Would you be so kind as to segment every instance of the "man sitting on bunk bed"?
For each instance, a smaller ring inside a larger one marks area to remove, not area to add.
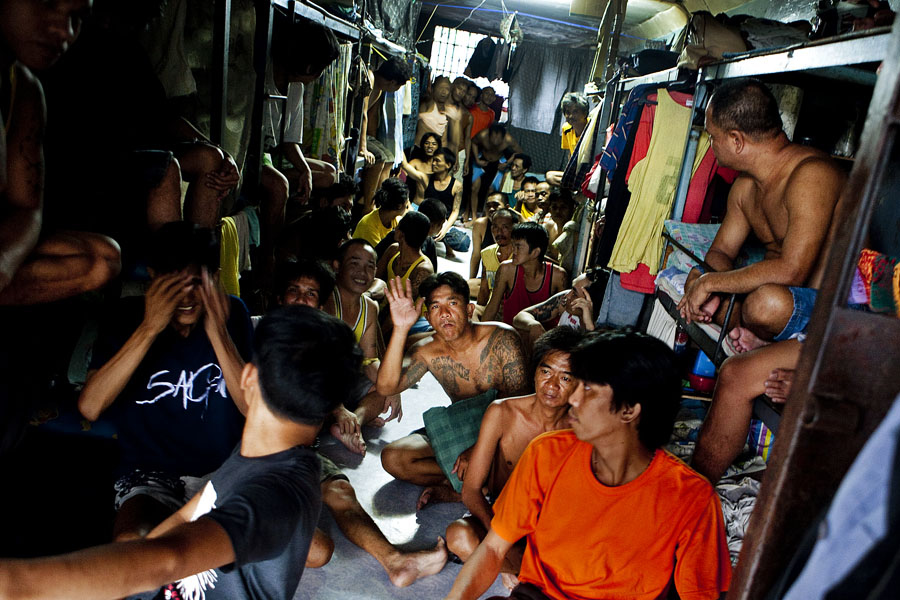
[[[753,352],[774,342],[772,357],[787,351],[782,363],[764,364],[762,374],[775,367],[790,368],[796,359],[798,339],[802,340],[808,325],[824,269],[825,251],[836,230],[839,199],[845,179],[843,172],[823,152],[790,142],[784,132],[775,98],[763,83],[751,79],[728,82],[717,88],[706,110],[706,126],[718,163],[742,171],[729,193],[726,216],[705,258],[715,272],[703,273],[699,267],[690,271],[678,310],[687,321],[709,322],[714,320],[725,325],[722,294],[747,294],[735,307],[738,318],[725,341],[738,353]],[[752,402],[739,402],[725,389],[732,376],[721,378],[708,416],[702,428],[692,463],[695,469],[715,483],[742,448],[752,411]],[[767,248],[764,260],[735,270],[734,261],[751,232]],[[756,364],[737,357],[726,362],[721,375],[740,371],[737,362]],[[746,393],[748,385],[740,384],[743,399],[758,396]],[[750,378],[761,385],[762,375],[756,374]]]
[[[807,326],[824,268],[826,242],[833,234],[837,223],[832,219],[845,179],[843,172],[827,155],[815,149],[790,142],[783,130],[776,100],[767,87],[757,80],[748,79],[724,83],[714,92],[706,111],[706,127],[718,163],[742,172],[730,190],[725,218],[706,256],[706,261],[716,272],[705,273],[697,266],[688,275],[684,296],[677,308],[688,322],[723,322],[722,294],[746,294],[734,313],[741,317],[726,341],[739,353],[773,342],[797,337]],[[762,261],[735,270],[734,262],[742,246],[752,233],[765,247],[766,255]]]

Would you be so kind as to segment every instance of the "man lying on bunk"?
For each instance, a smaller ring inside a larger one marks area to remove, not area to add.
[[[697,266],[689,274],[685,287],[685,294],[678,306],[682,316],[689,322],[724,322],[723,294],[746,294],[735,314],[740,316],[738,326],[732,329],[726,341],[739,353],[776,341],[791,339],[806,330],[825,265],[825,248],[837,225],[833,218],[845,179],[843,172],[827,155],[815,149],[790,142],[783,130],[776,100],[764,83],[751,79],[725,82],[714,93],[706,110],[706,127],[718,163],[742,172],[730,190],[725,218],[706,256],[706,261],[716,272],[703,273]],[[766,256],[762,261],[736,269],[734,263],[744,243],[752,234],[766,247]]]
[[[417,552],[405,552],[391,544],[359,502],[348,478],[330,458],[319,453],[321,466],[320,483],[323,504],[328,508],[340,529],[350,541],[376,558],[383,567],[394,585],[404,587],[425,576],[439,572],[448,559],[444,541],[440,539],[434,548]],[[364,454],[366,447],[360,433],[360,425],[370,424],[377,419],[383,423],[378,414],[388,407],[383,396],[376,393],[374,385],[362,371],[354,375],[355,382],[346,398],[332,410],[324,420],[324,425],[331,423],[330,432],[351,450]],[[280,305],[303,305],[328,312],[324,306],[326,299],[332,299],[332,288],[336,289],[334,277],[321,263],[310,259],[295,263],[288,263],[279,270],[279,287],[277,300]],[[305,566],[317,568],[329,563],[333,550],[333,540],[317,526],[314,533]],[[352,240],[345,245],[344,258],[352,263],[357,258],[365,262],[364,252],[374,255],[372,248],[363,240]],[[360,316],[364,325],[370,312],[373,326],[377,328],[376,307],[371,311],[362,307]],[[351,327],[359,346],[360,327]],[[361,307],[371,302],[368,298],[359,298]],[[367,350],[360,345],[364,364]],[[388,420],[399,415],[395,412]]]
[[[44,183],[44,136],[46,121],[45,98],[40,84],[31,71],[47,69],[65,52],[80,32],[82,17],[91,9],[89,0],[70,2],[62,5],[3,0],[0,6],[0,75],[0,123],[5,125],[0,131],[0,212],[3,216],[0,226],[0,304],[29,304],[54,301],[101,287],[118,274],[120,267],[119,247],[113,240],[97,233],[66,231],[42,232]]]
[[[568,414],[568,397],[578,384],[571,371],[570,354],[583,337],[582,332],[569,327],[557,327],[539,337],[534,347],[534,394],[495,401],[488,407],[481,424],[478,440],[468,461],[458,459],[454,470],[463,481],[462,498],[471,514],[451,523],[446,532],[448,548],[465,562],[490,529],[493,514],[491,499],[496,499],[529,442],[544,433],[569,427]],[[502,571],[514,575],[518,573],[523,546],[514,556],[507,555],[508,562]],[[487,488],[490,499],[484,496],[483,488]]]
[[[281,307],[265,318],[257,328],[252,361],[240,370],[238,380],[247,411],[247,420],[236,448],[191,500],[142,539],[105,545],[55,557],[26,560],[0,560],[0,598],[39,598],[62,597],[70,599],[118,598],[140,593],[139,598],[209,599],[293,598],[297,591],[320,511],[319,462],[311,447],[326,415],[347,395],[361,360],[350,330],[338,320],[308,307]]]
[[[518,578],[510,598],[531,600],[577,598],[665,598],[672,582],[681,598],[717,600],[730,586],[731,568],[720,503],[710,483],[660,447],[669,441],[681,394],[680,377],[673,352],[660,341],[636,332],[591,333],[572,351],[570,363],[578,382],[568,397],[571,430],[549,432],[535,438],[525,450],[495,504],[489,532],[461,570],[447,599],[476,599],[494,582],[511,547],[522,538],[528,539]]]
[[[472,440],[453,440],[453,446],[461,446],[457,456],[475,443],[482,414],[492,399],[521,395],[530,388],[520,338],[510,326],[497,323],[474,323],[470,320],[475,307],[469,301],[469,288],[466,280],[456,273],[445,272],[427,277],[419,286],[420,299],[414,303],[410,282],[404,285],[396,278],[390,282],[387,293],[394,327],[378,376],[377,387],[379,393],[388,397],[409,388],[430,371],[454,403],[468,399],[468,406],[482,406],[472,427]],[[387,445],[381,455],[383,467],[395,478],[423,486],[435,486],[427,488],[419,502],[459,499],[437,461],[429,436],[423,428]],[[404,347],[408,332],[422,313],[423,302],[426,308],[426,318],[435,331],[433,337],[424,339],[411,346],[404,357]],[[405,357],[410,361],[407,367],[402,367]]]

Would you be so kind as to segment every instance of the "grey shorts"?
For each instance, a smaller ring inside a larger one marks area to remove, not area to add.
[[[114,485],[115,493],[115,511],[119,510],[124,502],[136,496],[145,495],[150,497],[173,510],[178,510],[192,498],[209,481],[211,474],[202,477],[184,476],[173,475],[167,472],[136,469],[116,480]]]
[[[321,469],[320,484],[332,479],[337,479],[350,480],[332,460],[320,453],[317,453],[321,464]]]
[[[366,141],[368,151],[375,155],[375,163],[393,163],[395,159],[395,155],[393,149],[388,148],[388,146],[382,142],[371,136],[367,136]]]

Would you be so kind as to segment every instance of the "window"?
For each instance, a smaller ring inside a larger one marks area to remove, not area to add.
[[[469,61],[478,42],[488,36],[481,34],[438,26],[435,31],[430,62],[432,66],[434,75],[445,75],[452,80],[462,75]],[[495,42],[499,42],[500,38],[492,37]]]

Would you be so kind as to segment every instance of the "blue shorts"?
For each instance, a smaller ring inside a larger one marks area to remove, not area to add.
[[[817,289],[798,287],[788,287],[793,297],[793,310],[790,318],[785,328],[773,339],[776,341],[782,341],[794,338],[801,334],[805,333],[810,321],[817,294]]]

